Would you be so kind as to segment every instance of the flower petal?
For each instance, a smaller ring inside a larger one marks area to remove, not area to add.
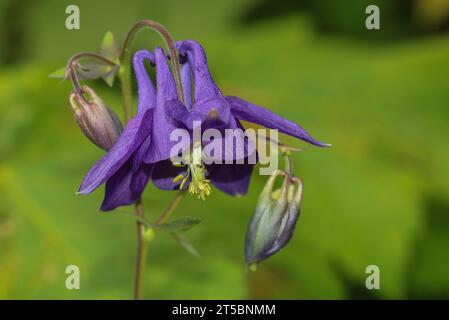
[[[152,178],[153,183],[158,189],[165,190],[174,190],[179,189],[181,182],[182,181],[174,182],[173,183],[173,179],[177,176],[186,172],[186,167],[174,167],[170,160],[164,160],[154,164],[154,169],[152,173],[151,180]]]
[[[120,206],[132,204],[139,199],[145,188],[151,176],[152,169],[153,165],[145,164],[143,162],[143,157],[146,152],[151,141],[151,136],[148,136],[135,152],[129,160],[113,175],[106,181],[105,196],[101,208],[102,211],[110,211]]]
[[[112,176],[132,155],[142,142],[149,134],[152,121],[152,114],[151,110],[148,110],[143,113],[139,114],[130,121],[127,125],[119,139],[109,152],[92,167],[85,177],[77,194],[85,194],[90,193]]]
[[[166,101],[174,100],[178,99],[175,82],[172,74],[168,65],[166,56],[161,48],[155,48],[156,75],[157,86],[156,107],[154,110],[154,114],[152,132],[152,142],[144,159],[145,163],[153,163],[168,159],[170,156],[170,150],[175,145],[176,141],[170,141],[170,135],[176,128],[166,116],[165,105]]]
[[[211,99],[202,101],[195,104],[191,111],[187,110],[186,106],[182,104],[179,100],[175,100],[167,101],[165,105],[165,110],[168,118],[172,119],[176,125],[183,127],[190,130],[193,130],[194,122],[200,122],[202,131],[211,128],[227,128],[229,124],[231,116],[231,112],[228,103],[221,97]]]
[[[132,158],[132,168],[133,174],[130,186],[131,190],[136,193],[141,194],[145,188],[148,182],[151,177],[153,166],[152,164],[144,164],[143,160],[148,151],[152,141],[151,135],[149,135],[143,142],[139,148],[137,149]]]
[[[207,63],[207,59],[204,50],[200,44],[192,40],[176,41],[176,47],[179,52],[187,56],[187,59],[192,69],[195,83],[194,87],[195,101],[197,102],[214,98],[222,94],[214,82],[210,74]]]
[[[129,161],[124,165],[115,173],[111,177],[106,183],[105,192],[105,197],[101,206],[101,211],[109,211],[114,209],[120,206],[132,204],[136,201],[138,197],[135,193],[131,191],[130,185],[133,173],[131,167],[130,161]]]
[[[133,58],[133,66],[136,77],[137,82],[138,96],[138,112],[141,112],[151,108],[154,108],[156,104],[156,93],[153,85],[150,78],[147,73],[144,63],[145,60],[149,60],[154,65],[155,58],[152,52],[145,50],[140,51],[136,52]]]
[[[232,114],[239,119],[261,125],[271,129],[277,129],[282,133],[292,136],[310,143],[317,146],[324,147],[330,147],[329,144],[322,143],[316,140],[304,129],[297,124],[290,121],[262,107],[250,103],[240,98],[231,96],[224,97],[230,103]]]
[[[186,62],[182,65],[181,70],[181,78],[182,82],[185,101],[186,107],[187,105],[188,110],[190,110],[192,106],[192,86],[191,71],[191,67],[189,62]]]
[[[247,193],[251,176],[253,165],[244,163],[246,164],[214,164],[207,167],[208,174],[207,178],[211,180],[212,184],[220,190],[230,195],[235,196],[244,195]]]

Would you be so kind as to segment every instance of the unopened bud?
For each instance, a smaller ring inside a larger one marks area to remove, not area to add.
[[[120,136],[122,132],[123,128],[116,114],[111,109],[107,107],[98,95],[88,86],[83,86],[82,91],[88,94],[88,98],[83,97],[80,93],[76,92],[71,93],[69,99],[76,122],[86,137],[93,143],[99,147],[107,151],[113,146]]]
[[[248,225],[245,244],[245,261],[250,267],[255,264],[271,256],[280,250],[288,243],[292,236],[300,212],[300,208],[302,193],[302,184],[300,178],[292,177],[280,171],[275,171],[268,180],[260,196],[254,213]],[[279,175],[283,175],[284,179],[281,188],[273,191],[273,187],[276,179]]]

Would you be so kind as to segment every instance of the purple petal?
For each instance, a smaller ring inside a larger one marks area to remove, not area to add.
[[[142,142],[148,135],[150,131],[152,116],[152,112],[148,110],[143,113],[139,114],[130,121],[127,125],[119,139],[109,152],[92,167],[85,177],[78,192],[80,194],[85,194],[90,193],[112,176],[132,155]]]
[[[150,180],[153,169],[153,164],[148,164],[142,163],[138,170],[136,170],[133,174],[130,186],[131,191],[140,195],[141,195]]]
[[[251,164],[214,164],[207,167],[208,174],[207,178],[211,180],[212,184],[220,190],[230,195],[235,196],[244,195],[247,193],[251,176],[253,165]]]
[[[177,49],[181,54],[185,54],[192,69],[194,78],[195,85],[194,87],[195,101],[207,100],[222,95],[214,82],[210,74],[207,63],[207,59],[204,50],[200,44],[192,40],[186,40],[184,41],[179,41],[175,44]]]
[[[152,165],[144,164],[143,161],[143,156],[148,149],[148,147],[151,141],[151,137],[149,135],[131,157],[106,183],[105,196],[101,209],[103,211],[110,211],[120,206],[132,204],[138,199],[139,199],[147,184],[150,178],[152,170]]]
[[[224,97],[230,103],[232,114],[239,119],[261,125],[271,129],[277,129],[282,133],[292,136],[310,143],[317,146],[324,147],[329,147],[329,144],[322,143],[316,140],[304,129],[297,124],[285,119],[278,115],[262,107],[250,103],[240,98],[231,96]]]
[[[167,190],[175,190],[180,188],[181,181],[175,183],[173,180],[175,177],[186,172],[187,167],[174,167],[169,159],[164,161],[161,161],[154,164],[154,169],[152,173],[151,180],[152,178],[153,183],[158,189]]]
[[[145,163],[154,163],[159,161],[168,159],[170,156],[170,149],[177,143],[174,141],[170,141],[170,135],[176,128],[167,118],[165,108],[166,101],[174,100],[178,99],[175,82],[172,74],[168,65],[166,56],[161,48],[156,48],[155,51],[157,90],[156,107],[154,113],[152,133],[152,142],[144,159]]]
[[[132,159],[132,167],[133,175],[130,186],[131,190],[136,193],[141,194],[145,188],[151,176],[153,165],[144,163],[143,160],[149,149],[150,144],[151,146],[152,137],[149,135],[143,142],[139,148],[135,152]]]
[[[145,50],[140,51],[136,52],[133,58],[133,65],[136,77],[137,82],[138,96],[138,112],[141,112],[151,108],[154,108],[156,104],[156,95],[155,90],[150,78],[147,73],[144,63],[145,60],[149,60],[154,65],[155,58],[152,52]]]
[[[218,164],[224,163],[229,164],[239,164],[248,163],[255,164],[257,161],[256,136],[251,134],[243,128],[238,120],[233,116],[231,116],[228,126],[223,130],[218,130],[219,135],[217,137],[212,131],[210,136],[206,135],[203,135],[203,139],[204,153],[207,160],[206,165],[212,162]]]
[[[179,126],[192,130],[194,126],[194,122],[201,122],[201,129],[205,130],[209,128],[225,128],[229,125],[231,114],[230,108],[227,102],[223,98],[219,97],[196,103],[190,112],[187,109],[180,101],[174,100],[166,102],[165,108],[167,116]]]
[[[192,87],[191,70],[190,63],[187,62],[182,66],[181,71],[181,78],[182,82],[185,101],[186,107],[187,105],[188,110],[190,110],[192,106]]]
[[[138,197],[135,193],[131,191],[130,185],[133,173],[131,166],[131,161],[129,161],[124,165],[106,182],[105,193],[105,197],[101,206],[101,211],[109,211],[114,209],[120,206],[132,204],[136,201]]]

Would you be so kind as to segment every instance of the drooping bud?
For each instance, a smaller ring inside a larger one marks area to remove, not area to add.
[[[289,175],[281,171],[277,170],[269,178],[260,196],[254,213],[248,225],[245,244],[245,260],[247,265],[251,267],[259,262],[268,258],[283,248],[288,243],[292,236],[300,212],[300,208],[302,193],[302,183],[300,179]],[[273,187],[276,179],[280,175],[284,176],[281,188],[273,191]]]
[[[83,97],[79,92],[72,92],[69,99],[76,122],[86,137],[93,143],[99,147],[107,151],[115,144],[122,132],[123,128],[116,114],[108,107],[104,103],[98,95],[89,86],[83,86],[82,88],[83,92],[88,94],[88,98]]]

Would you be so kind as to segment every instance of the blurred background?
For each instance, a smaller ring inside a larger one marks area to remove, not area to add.
[[[51,72],[64,65],[71,55],[80,51],[98,51],[104,33],[110,29],[121,41],[132,24],[140,19],[154,19],[165,25],[176,40],[194,38],[205,47],[213,76],[224,93],[238,96],[266,107],[302,125],[319,140],[334,144],[331,149],[318,149],[282,136],[282,141],[306,149],[294,156],[294,172],[303,178],[305,185],[303,208],[294,237],[286,248],[262,264],[256,273],[246,273],[243,262],[243,248],[246,226],[266,177],[253,175],[249,194],[241,198],[232,198],[217,191],[204,202],[186,197],[176,211],[174,217],[193,216],[203,221],[185,235],[200,253],[201,258],[192,257],[169,236],[161,235],[149,246],[143,296],[150,299],[370,299],[449,298],[449,127],[449,0],[292,0],[162,1],[132,0],[122,1],[0,0],[0,299],[128,299],[132,297],[135,251],[135,226],[131,207],[108,213],[99,213],[104,188],[88,196],[75,196],[83,176],[103,153],[83,136],[73,120],[68,101],[71,84],[47,77]],[[146,215],[151,221],[161,212],[173,195],[150,186],[144,195]],[[118,82],[112,89],[101,81],[90,83],[109,105],[122,116]],[[367,4],[378,4],[381,11],[381,30],[367,31],[365,25]],[[69,264],[79,265],[81,273],[81,290],[67,290],[65,268]],[[67,30],[65,8],[71,4],[80,6],[81,30]],[[372,263],[380,268],[380,290],[367,291],[365,268]],[[141,31],[134,49],[151,49],[160,42],[151,31]]]

